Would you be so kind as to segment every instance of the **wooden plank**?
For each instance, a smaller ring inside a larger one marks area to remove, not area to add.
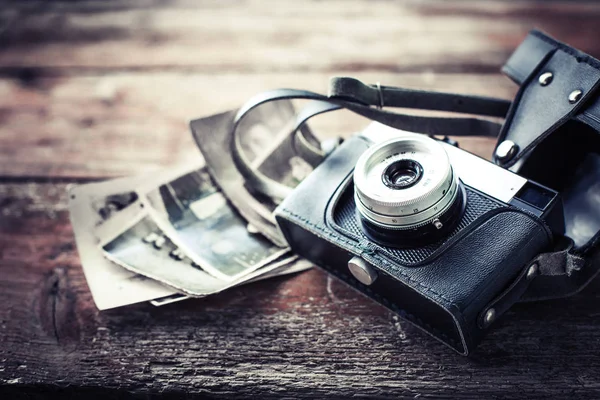
[[[0,65],[6,73],[21,73],[20,67],[62,68],[90,73],[118,69],[170,69],[220,72],[351,71],[355,72],[373,68],[393,72],[416,72],[426,70],[449,72],[495,72],[532,27],[538,27],[591,54],[600,55],[600,44],[595,37],[600,8],[597,3],[549,2],[469,2],[462,4],[432,1],[372,2],[319,1],[289,2],[255,0],[229,3],[229,8],[216,1],[180,2],[149,6],[148,2],[100,5],[96,2],[21,5],[15,4],[4,7],[0,14],[3,29],[1,39]]]
[[[34,178],[98,178],[133,174],[189,162],[200,156],[188,130],[188,120],[238,107],[257,92],[280,87],[293,87],[310,89],[323,93],[327,91],[328,74],[319,73],[295,74],[198,74],[162,73],[131,73],[84,77],[67,77],[41,78],[25,83],[20,80],[0,79],[0,176],[23,179]],[[415,74],[395,74],[370,71],[354,75],[366,82],[381,81],[383,84],[512,98],[517,87],[501,75],[472,75],[427,73]],[[366,121],[353,115],[337,114],[315,119],[315,130],[323,136],[347,136],[365,126]],[[464,139],[464,145],[470,150],[487,157],[491,155],[492,139]]]
[[[570,299],[517,306],[498,322],[472,358],[462,357],[320,271],[314,270],[287,278],[280,278],[243,287],[215,296],[157,308],[145,304],[102,312],[96,311],[79,266],[66,209],[65,184],[0,184],[0,248],[2,252],[0,273],[0,393],[5,398],[23,398],[25,394],[75,396],[100,393],[106,397],[153,393],[174,396],[193,393],[228,398],[279,398],[287,395],[295,398],[360,397],[434,396],[444,398],[596,398],[600,387],[600,334],[595,320],[600,313],[600,282],[596,280],[580,294]]]

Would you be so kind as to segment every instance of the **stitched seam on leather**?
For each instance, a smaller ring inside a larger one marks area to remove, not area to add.
[[[499,133],[497,141],[496,147],[505,139],[511,130],[514,117],[520,105],[523,96],[527,87],[528,86],[535,71],[537,71],[542,63],[546,62],[552,52],[550,52],[537,64],[533,71],[528,74],[521,83],[519,89],[516,94],[506,116],[504,123]],[[512,165],[511,162],[503,163],[498,160],[497,161],[498,164],[508,166]],[[495,152],[494,154],[494,159],[496,159]],[[520,158],[518,154],[516,158]]]
[[[541,134],[528,145],[512,160],[505,165],[509,167],[513,165],[525,155],[534,149],[541,142],[558,129],[562,127],[567,123],[575,118],[577,114],[592,95],[596,91],[600,85],[600,78],[598,78],[595,84],[591,86],[589,91],[581,100],[579,106],[574,106],[571,110],[566,113],[545,131]],[[524,86],[523,95],[532,87],[529,85]]]
[[[531,73],[530,78],[536,70],[539,70],[542,65],[546,65],[558,49],[567,55],[575,59],[578,63],[582,62],[599,71],[600,71],[600,62],[592,57],[582,52],[579,52],[566,45],[547,37],[539,31],[532,31],[531,34],[541,40],[554,47],[540,62]],[[580,101],[580,105],[573,108],[561,118],[556,121],[553,125],[540,135],[526,147],[520,151],[518,155],[504,165],[508,167],[513,165],[534,148],[549,135],[570,120],[575,118],[576,113],[580,110],[588,99],[590,93],[595,92],[599,85],[598,81],[590,89],[587,95]],[[521,87],[512,103],[518,106],[510,110],[504,125],[508,128],[500,132],[497,143],[501,143],[506,137],[510,131],[514,115],[519,108],[521,99],[529,87],[531,82],[526,80],[521,83]]]
[[[437,249],[420,261],[412,263],[408,263],[387,251],[384,247],[376,246],[375,251],[380,252],[386,257],[399,264],[412,268],[417,268],[427,263],[431,263],[459,242],[462,238],[466,236],[483,224],[488,219],[502,212],[512,209],[496,199],[488,199],[495,203],[497,207],[486,212],[477,217],[461,230],[439,246]],[[349,237],[359,242],[361,239],[338,224],[332,216],[334,214],[339,201],[343,195],[343,191],[347,190],[347,185],[341,186],[342,190],[338,188],[334,194],[335,202],[332,204],[328,204],[326,222],[328,228],[345,237]]]
[[[576,51],[576,50],[562,43],[556,41],[548,37],[537,31],[533,31],[532,35],[543,41],[568,54],[575,58],[579,62],[583,62],[588,65],[600,71],[600,61],[589,55],[585,53]]]
[[[452,338],[443,332],[429,325],[413,314],[410,313],[400,307],[395,303],[380,295],[374,292],[369,287],[362,287],[374,298],[397,313],[403,318],[423,328],[428,333],[439,339],[446,344],[450,345],[454,349],[458,351],[461,350],[466,354],[468,351],[468,346],[464,338],[465,334],[468,333],[463,330],[460,323],[452,313],[448,309],[448,314],[452,317],[459,335],[462,339],[460,342]],[[345,277],[349,276],[340,271],[336,274],[333,268],[329,269],[327,263],[319,261],[319,264],[322,264],[325,269],[329,270],[336,276],[342,275]],[[289,232],[281,227],[281,230],[288,242]],[[294,215],[287,210],[282,209],[289,215]],[[459,316],[464,325],[464,319],[461,314]],[[345,280],[343,277],[339,279]],[[407,317],[405,316],[411,317],[413,320]]]
[[[370,250],[357,245],[346,239],[309,221],[305,218],[294,213],[285,208],[281,210],[290,216],[301,221],[307,225],[319,231],[332,239],[338,240],[348,245],[361,253],[363,253]],[[396,266],[386,260],[382,259],[378,256],[372,256],[385,265],[392,267],[391,269],[398,273],[408,280],[409,282],[418,284],[419,286],[432,293],[438,300],[442,300],[458,308],[458,305],[449,299],[427,286],[411,277],[402,271],[396,268]]]
[[[493,306],[500,300],[506,296],[499,297],[498,296],[492,299],[490,304],[489,302],[482,310],[487,310],[488,308]],[[465,305],[465,310],[470,305],[479,300],[480,298],[487,290],[482,290],[479,296],[477,296],[468,303],[468,305]],[[528,241],[522,246],[519,248],[527,248],[529,245],[536,237],[535,235],[531,235]],[[500,294],[502,294],[508,288],[500,288]],[[502,261],[503,264],[511,255],[507,255]],[[505,311],[507,311],[510,307],[509,305],[505,310],[497,316],[503,315]],[[538,225],[539,233],[544,233],[542,227],[541,229]],[[521,273],[517,272],[517,279]],[[509,282],[509,287],[511,284]],[[514,283],[514,277],[513,280]]]
[[[401,315],[405,319],[418,325],[424,328],[429,332],[437,336],[442,340],[447,342],[456,348],[458,348],[459,342],[438,329],[433,327],[413,314],[408,312],[392,301],[375,292],[366,286],[362,286],[357,290],[368,292],[368,294],[389,308]],[[347,282],[348,275],[340,271],[335,271],[331,268],[332,273],[337,276],[341,276],[341,279]],[[327,263],[323,263],[325,269],[329,269]],[[405,316],[411,317],[407,319]]]

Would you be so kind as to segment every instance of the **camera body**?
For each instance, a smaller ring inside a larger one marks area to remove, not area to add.
[[[446,142],[372,123],[361,133],[345,141],[318,166],[276,209],[275,214],[280,229],[294,252],[316,264],[367,296],[382,304],[465,356],[471,352],[494,321],[519,299],[526,284],[537,272],[531,260],[552,246],[553,234],[564,231],[561,199],[557,192],[515,174]]]

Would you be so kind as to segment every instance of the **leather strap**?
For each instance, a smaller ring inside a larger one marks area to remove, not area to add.
[[[371,106],[405,108],[442,111],[497,117],[504,118],[512,102],[502,99],[458,94],[416,90],[394,87],[375,85],[367,85],[356,79],[347,77],[337,77],[331,79],[329,89],[329,97],[348,100]]]
[[[575,119],[600,132],[600,98],[597,94],[600,86],[600,61],[587,54],[575,49],[548,36],[534,29],[519,46],[501,70],[521,87],[513,103],[499,137],[498,144],[505,140],[510,140],[518,145],[518,150],[514,157],[508,160],[494,159],[497,163],[507,168],[512,166],[534,149],[536,145],[570,119]],[[552,78],[546,85],[538,82],[541,74],[552,73]],[[577,101],[571,102],[568,97],[576,90],[582,91]]]
[[[310,140],[305,137],[302,128],[309,119],[315,116],[340,109],[340,107],[331,103],[318,101],[314,101],[310,103],[297,114],[295,124],[290,130],[290,134],[295,132],[294,141],[294,146],[297,153],[314,167],[318,165],[326,155],[323,149],[317,147],[312,144]]]
[[[444,117],[428,117],[394,113],[377,108],[382,104],[386,107],[421,108],[451,112],[475,114],[503,118],[511,103],[507,100],[436,92],[427,92],[380,86],[367,85],[354,78],[332,78],[329,96],[303,90],[287,89],[279,89],[258,94],[241,107],[236,116],[231,136],[231,151],[237,168],[254,190],[277,201],[281,201],[291,192],[290,188],[266,176],[251,166],[242,149],[238,129],[243,118],[255,108],[265,103],[278,100],[303,99],[315,101],[305,110],[299,114],[296,122],[289,127],[290,134],[295,134],[306,121],[313,116],[343,108],[370,119],[395,128],[432,135],[469,136],[481,136],[496,137],[500,130],[501,125],[495,122],[471,117],[454,118]],[[305,145],[303,150],[314,155],[319,153]],[[301,139],[295,141],[296,144],[308,142]]]
[[[591,56],[568,45],[560,42],[538,30],[531,30],[528,35],[512,54],[502,68],[502,72],[511,78],[517,85],[522,85],[527,79],[550,54],[559,49],[570,55],[579,61],[589,64],[595,68],[600,69],[600,61]]]
[[[502,70],[521,87],[509,112],[498,141],[511,140],[519,146],[519,153],[506,163],[496,160],[503,167],[511,167],[533,150],[535,146],[566,122],[572,119],[583,123],[600,133],[600,61],[589,55],[556,40],[534,29],[526,38],[507,61]],[[600,232],[587,245],[575,250],[572,242],[558,246],[555,251],[539,255],[533,263],[540,267],[539,275],[532,281],[520,301],[531,301],[570,296],[580,291],[600,272]],[[569,95],[579,89],[582,93],[579,99],[572,104],[569,100]],[[539,78],[546,73],[553,74],[550,82]]]
[[[525,302],[542,300],[570,296],[580,291],[598,273],[598,266],[593,264],[586,265],[586,258],[581,254],[573,252],[573,242],[567,239],[568,244],[566,248],[552,252],[541,254],[533,260],[532,265],[539,268],[538,275],[531,283],[526,292],[521,296],[520,301]]]

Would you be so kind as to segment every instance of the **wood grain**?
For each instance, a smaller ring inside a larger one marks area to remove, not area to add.
[[[0,80],[0,176],[15,178],[64,178],[91,179],[135,174],[158,168],[186,163],[200,156],[188,128],[188,120],[238,107],[253,95],[261,91],[281,87],[296,87],[326,93],[329,76],[321,73],[301,74],[256,74],[184,75],[173,73],[127,73],[88,77],[52,77],[40,78],[33,84],[24,85],[22,81],[10,79]],[[372,71],[354,75],[366,82],[382,81],[386,84],[511,98],[517,87],[502,75],[418,74],[394,74]],[[347,113],[336,113],[331,116],[315,118],[314,127],[321,137],[334,136],[348,136],[364,127],[367,121]],[[474,138],[460,140],[470,149],[483,156],[491,156],[492,140]]]
[[[0,38],[0,176],[11,179],[93,179],[133,174],[183,163],[199,157],[186,128],[188,120],[239,106],[254,93],[277,87],[293,87],[325,92],[328,78],[334,75],[353,75],[368,82],[512,98],[516,88],[498,73],[501,64],[534,24],[595,55],[600,53],[593,31],[600,9],[592,4],[499,2],[484,2],[448,5],[442,2],[353,2],[349,3],[308,1],[297,4],[286,3],[234,2],[228,7],[217,1],[156,3],[152,2],[97,3],[85,1],[72,3],[14,5],[0,11],[3,28]],[[347,135],[364,125],[355,117],[326,118],[319,126],[326,135]],[[484,157],[490,157],[491,140],[478,139],[466,145]]]
[[[1,38],[4,51],[0,52],[0,65],[6,68],[22,67],[74,69],[91,73],[119,69],[174,69],[220,73],[224,71],[247,72],[319,71],[332,72],[343,70],[357,72],[374,68],[391,72],[418,72],[424,70],[447,72],[495,72],[532,26],[536,26],[591,54],[600,54],[600,46],[595,35],[600,9],[593,4],[566,2],[513,2],[486,1],[459,3],[451,2],[379,1],[310,1],[296,2],[264,1],[136,2],[131,0],[120,4],[89,2],[72,5],[35,3],[3,10],[0,14],[6,27]]]
[[[361,397],[434,396],[444,398],[533,398],[596,397],[600,388],[600,361],[597,319],[600,314],[600,283],[596,282],[572,299],[517,306],[499,322],[472,357],[464,358],[317,269],[288,278],[279,278],[234,289],[219,295],[158,308],[145,304],[103,312],[96,311],[80,268],[67,215],[64,184],[2,185],[0,194],[10,202],[4,206],[0,227],[0,248],[4,249],[0,266],[0,305],[0,393],[17,396],[21,393],[85,395],[90,392],[111,398],[133,393],[160,393],[174,397],[186,394],[209,394],[216,397],[309,398],[330,396],[346,398],[360,393]]]

